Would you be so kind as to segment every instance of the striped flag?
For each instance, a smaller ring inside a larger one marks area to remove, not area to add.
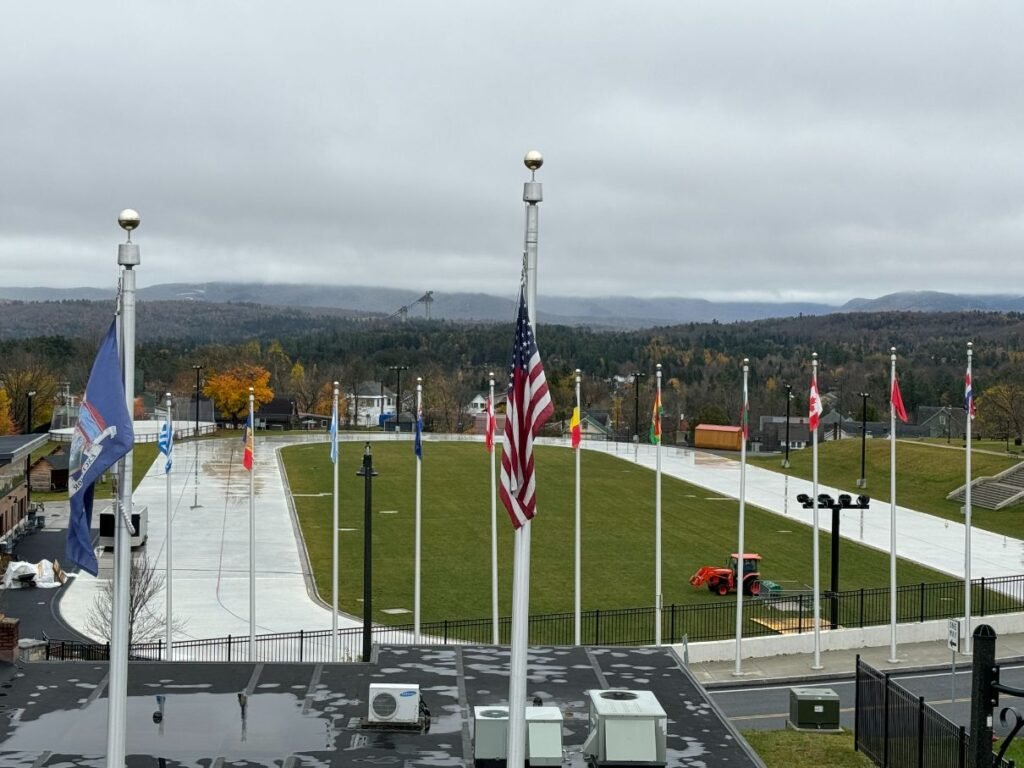
[[[422,403],[422,398],[418,393],[417,402],[417,409],[415,427],[414,451],[417,459],[422,460],[422,430],[423,426]]]
[[[579,448],[581,441],[581,430],[580,407],[579,401],[574,397],[574,405],[570,423],[571,437],[571,444],[573,449]]]
[[[172,467],[173,435],[173,430],[170,423],[166,422],[161,424],[158,440],[158,448],[160,453],[166,455],[165,473],[169,473]]]
[[[964,408],[972,420],[976,415],[976,407],[973,395],[971,370],[968,370],[965,376]]]
[[[518,529],[534,517],[536,505],[533,448],[534,437],[552,414],[554,409],[526,305],[525,294],[521,287],[515,339],[510,363],[501,474],[501,499],[508,512],[514,528]]]
[[[488,452],[493,452],[495,434],[496,430],[496,421],[494,404],[493,399],[493,393],[487,398],[486,412],[487,420],[485,436],[485,445]]]
[[[252,417],[250,413],[245,425],[243,435],[243,442],[244,448],[242,462],[245,469],[251,471],[253,467],[254,455],[254,439]]]

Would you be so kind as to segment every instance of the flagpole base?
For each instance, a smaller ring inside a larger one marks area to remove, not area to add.
[[[813,663],[810,668],[811,669],[817,671],[823,670],[824,669],[824,665],[820,664],[815,665]]]
[[[887,658],[887,663],[891,664],[895,664],[902,663],[900,659],[893,658],[889,658],[888,660]]]

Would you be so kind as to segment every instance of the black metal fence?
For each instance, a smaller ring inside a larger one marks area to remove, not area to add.
[[[882,768],[965,768],[968,763],[969,735],[964,727],[949,720],[925,702],[925,698],[916,696],[893,680],[864,662],[858,656],[856,668],[854,747]],[[997,768],[1014,768],[1013,761],[1002,760]]]
[[[676,643],[685,635],[690,642],[732,639],[735,635],[736,600],[730,597],[719,602],[696,605],[667,605],[662,608],[663,642]],[[813,596],[807,592],[781,596],[750,598],[744,604],[744,637],[797,634],[813,630]],[[655,641],[655,607],[592,611],[581,612],[581,638],[584,645],[649,645]],[[371,628],[375,644],[491,644],[493,637],[492,618],[424,622],[416,639],[413,625],[390,626],[378,625]],[[902,624],[963,616],[964,586],[962,580],[901,586],[897,590],[897,617]],[[832,600],[837,603],[838,628],[879,625],[889,623],[889,588],[873,588],[821,595],[822,626],[828,628]],[[325,661],[331,658],[331,630],[301,631],[260,635],[255,638],[255,658],[264,661]],[[977,617],[1024,610],[1024,575],[974,580],[972,588],[972,612]],[[250,658],[248,635],[174,642],[173,659],[204,661],[232,661]],[[528,641],[535,645],[572,645],[574,640],[574,616],[571,612],[530,616]],[[46,657],[52,660],[105,660],[107,646],[48,639]],[[361,654],[361,627],[339,630],[337,640],[342,658],[357,659]],[[132,658],[164,658],[163,642],[132,644]],[[499,644],[510,643],[511,617],[499,619]]]

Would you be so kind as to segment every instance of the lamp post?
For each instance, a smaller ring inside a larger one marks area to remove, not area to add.
[[[35,389],[26,393],[27,401],[27,408],[25,434],[30,435],[33,429],[32,411],[33,409],[33,399],[36,394]],[[26,457],[25,473],[26,481],[26,509],[31,509],[31,483],[30,479],[31,463],[31,452]]]
[[[837,441],[842,439],[843,418],[842,411],[842,384],[840,379],[837,377],[833,379],[834,387],[838,393],[838,398],[836,408],[838,419],[835,428],[835,432],[834,436]]]
[[[634,423],[635,429],[634,437],[635,455],[635,462],[638,462],[638,452],[640,428],[639,427],[639,383],[641,378],[646,376],[645,372],[635,371],[632,374],[634,384],[635,400],[635,419]]]
[[[397,386],[396,403],[396,431],[401,433],[401,424],[400,420],[401,412],[401,371],[408,370],[408,366],[402,365],[393,365],[388,368],[396,373]]]
[[[366,441],[362,464],[356,475],[364,478],[364,498],[363,605],[362,657],[364,662],[370,661],[372,645],[371,619],[372,607],[372,478],[379,474],[372,467],[372,455],[370,443]]]
[[[196,391],[195,429],[195,436],[199,437],[199,413],[200,391],[200,373],[204,366],[195,363],[192,367],[194,369],[196,378],[196,383],[195,387]]]
[[[865,467],[866,451],[866,405],[870,394],[866,392],[859,392],[858,394],[862,399],[862,437],[861,460],[861,468],[860,477],[857,483],[857,487],[862,488],[866,488],[866,471]],[[892,438],[895,439],[895,434]]]
[[[830,621],[832,630],[838,628],[839,620],[838,592],[839,588],[839,556],[840,534],[840,509],[854,509],[863,510],[869,508],[870,498],[864,495],[859,495],[855,502],[849,494],[842,494],[835,500],[827,494],[819,494],[817,501],[818,508],[828,508],[832,510],[831,540],[831,552]],[[814,500],[806,494],[798,494],[797,501],[806,509],[812,509],[814,505]]]
[[[788,469],[790,466],[789,454],[790,448],[790,413],[792,397],[792,384],[785,384],[784,387],[786,391],[786,417],[785,440],[785,457],[782,466]]]

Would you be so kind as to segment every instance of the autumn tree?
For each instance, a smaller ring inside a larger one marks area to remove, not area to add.
[[[321,378],[315,363],[308,371],[301,362],[297,361],[292,365],[288,380],[289,392],[294,399],[300,413],[317,413],[322,414],[325,412],[317,410],[317,404],[322,388]]]
[[[256,408],[270,401],[275,395],[269,386],[270,372],[261,366],[253,364],[243,364],[221,371],[214,372],[209,375],[203,388],[203,394],[213,400],[217,412],[230,419],[235,426],[246,417],[248,410],[249,387],[253,387],[254,403]]]
[[[58,386],[56,378],[44,364],[30,360],[23,360],[4,370],[0,370],[0,384],[7,393],[11,418],[19,428],[24,425],[28,417],[28,394],[33,392],[32,401],[34,426],[43,423],[49,423],[52,417],[54,400],[58,392]]]
[[[11,414],[10,400],[5,389],[0,388],[0,436],[7,435],[16,434],[18,430]]]
[[[1024,435],[1024,386],[1013,382],[989,386],[977,399],[977,418],[979,422],[979,432],[989,435],[1001,435],[1017,437]]]

